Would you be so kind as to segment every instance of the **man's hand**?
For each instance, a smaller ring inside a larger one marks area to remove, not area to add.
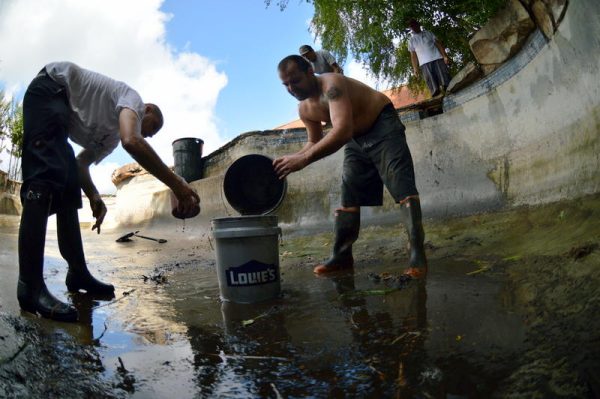
[[[95,153],[91,150],[85,148],[77,155],[78,171],[80,185],[85,194],[88,198],[90,202],[90,206],[93,216],[96,220],[91,230],[97,229],[97,233],[100,234],[102,224],[107,212],[107,209],[91,178],[89,170],[90,165],[93,163],[96,157]]]
[[[307,157],[303,154],[296,153],[296,154],[287,155],[276,159],[272,162],[276,173],[278,175],[279,179],[283,179],[291,173],[302,169],[308,165]]]
[[[92,227],[92,230],[97,229],[97,233],[100,234],[101,230],[101,225],[104,219],[107,212],[107,209],[100,195],[93,195],[90,199],[90,206],[92,211],[93,217],[97,220]]]
[[[173,191],[177,201],[172,201],[172,215],[177,218],[184,219],[196,216],[200,211],[200,199],[197,193],[182,179],[183,183],[177,192]]]
[[[451,61],[448,56],[443,56],[443,60],[446,65],[450,65],[451,63]]]
[[[411,61],[411,63],[415,77],[418,78],[420,77],[420,70],[419,66],[418,57],[415,51],[410,51]]]

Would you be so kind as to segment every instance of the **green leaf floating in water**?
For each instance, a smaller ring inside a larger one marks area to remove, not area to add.
[[[484,272],[489,270],[491,269],[487,266],[486,266],[484,267],[483,267],[474,271],[472,271],[465,274],[467,275],[473,275]]]
[[[400,290],[400,288],[391,288],[387,289],[364,290],[357,290],[345,293],[340,295],[340,299],[349,298],[361,297],[372,296],[382,296]]]
[[[466,275],[472,275],[484,272],[490,270],[489,262],[484,261],[480,260],[475,260],[475,262],[480,268],[476,270],[466,273]]]

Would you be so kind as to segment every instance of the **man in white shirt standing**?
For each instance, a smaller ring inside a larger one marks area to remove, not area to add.
[[[408,48],[411,53],[411,62],[415,76],[419,77],[421,71],[431,94],[434,97],[440,94],[440,87],[444,92],[449,84],[451,79],[448,68],[450,60],[447,55],[444,47],[434,34],[421,28],[420,24],[416,20],[412,19],[407,23],[412,32],[412,37],[409,39]]]
[[[172,213],[183,218],[199,213],[199,196],[183,179],[172,172],[161,160],[145,139],[157,133],[163,125],[163,115],[156,105],[143,102],[139,94],[126,84],[80,67],[70,62],[48,63],[28,86],[23,102],[24,124],[24,137],[22,161],[23,183],[20,196],[23,204],[19,233],[19,275],[17,295],[21,309],[55,320],[72,322],[78,319],[77,310],[71,305],[61,302],[48,291],[43,278],[44,249],[48,215],[56,213],[59,251],[68,264],[66,284],[69,291],[85,290],[91,296],[114,297],[114,286],[99,281],[92,276],[87,267],[84,254],[77,210],[82,207],[81,189],[88,197],[95,221],[93,228],[99,233],[107,209],[91,178],[89,168],[92,163],[97,164],[115,149],[120,142],[138,163],[172,190],[179,203]],[[83,147],[76,158],[68,138]]]
[[[325,50],[321,50],[315,51],[311,46],[307,45],[302,45],[299,49],[299,54],[310,62],[313,69],[314,73],[318,74],[327,73],[338,73],[343,74],[343,71],[331,53]]]

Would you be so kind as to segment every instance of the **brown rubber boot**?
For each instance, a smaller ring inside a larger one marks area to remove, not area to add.
[[[427,261],[424,248],[424,232],[422,224],[422,218],[419,197],[411,197],[401,205],[401,210],[403,217],[409,240],[410,253],[409,266],[403,273],[416,279],[425,278],[427,274]]]
[[[89,271],[86,264],[77,212],[76,208],[60,209],[57,214],[57,230],[59,249],[62,256],[67,262],[69,267],[66,279],[66,283],[67,287],[70,292],[77,292],[80,290],[85,290],[87,294],[108,299],[114,297],[114,286],[100,281],[93,277]]]
[[[23,203],[23,209],[20,226],[18,243],[19,261],[19,276],[17,294],[19,305],[24,310],[53,320],[71,322],[78,321],[78,312],[74,307],[57,299],[48,290],[43,279],[43,270],[45,239],[49,209],[51,202],[51,194],[49,189],[33,182],[29,187]]]
[[[352,244],[358,239],[360,227],[360,212],[349,212],[338,209],[335,214],[334,235],[335,233],[334,244],[332,251],[332,256],[325,263],[317,265],[313,270],[315,274],[321,274],[328,273],[345,269],[353,268]]]

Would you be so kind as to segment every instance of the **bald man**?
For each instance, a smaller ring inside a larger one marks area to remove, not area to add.
[[[68,62],[54,62],[46,65],[31,82],[25,94],[23,103],[24,123],[24,141],[22,161],[23,183],[20,195],[23,205],[19,234],[19,275],[17,295],[21,309],[55,320],[72,322],[78,319],[77,309],[59,300],[48,291],[43,278],[44,249],[48,215],[56,214],[59,251],[68,264],[66,284],[69,291],[85,290],[87,294],[102,297],[114,297],[114,286],[95,279],[88,270],[85,260],[77,211],[82,207],[81,189],[88,198],[95,222],[91,229],[100,231],[107,209],[91,178],[89,168],[92,163],[98,164],[120,144],[138,163],[172,190],[178,201],[174,214],[181,216],[196,214],[199,210],[199,196],[181,177],[174,174],[162,161],[145,139],[156,134],[163,125],[163,115],[156,105],[143,102],[139,94],[126,84]],[[83,149],[76,158],[68,139],[80,145]]]

